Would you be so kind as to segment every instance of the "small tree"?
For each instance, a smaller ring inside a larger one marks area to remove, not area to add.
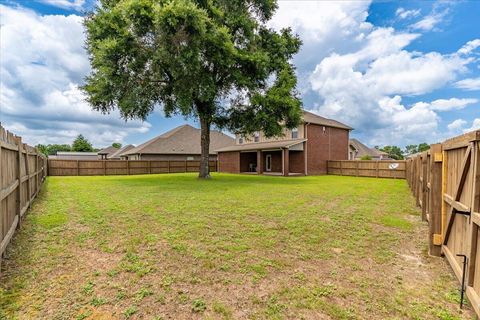
[[[418,146],[416,145],[407,145],[405,148],[405,154],[410,155],[414,154],[418,152]]]
[[[117,142],[113,142],[115,143],[112,143],[112,147],[119,149],[122,147],[122,144]]]
[[[430,149],[430,145],[429,145],[426,143],[420,143],[418,146],[418,152],[422,152],[426,151]]]
[[[301,42],[288,28],[277,32],[267,26],[267,22],[273,15],[277,7],[277,0],[238,1],[226,0],[99,0],[100,4],[84,21],[87,36],[86,47],[90,55],[92,72],[86,79],[86,84],[83,88],[93,109],[106,113],[118,108],[122,117],[126,119],[145,119],[159,105],[167,117],[177,114],[198,120],[201,128],[201,161],[199,177],[209,178],[209,164],[210,128],[214,126],[245,135],[261,130],[269,137],[281,134],[284,127],[295,128],[301,119],[301,104],[296,91],[296,75],[290,62],[293,55],[298,52]]]
[[[369,155],[365,155],[360,158],[362,160],[372,160],[372,157]]]
[[[380,150],[387,153],[389,157],[394,159],[396,160],[400,160],[404,159],[404,157],[401,149],[397,146],[386,146],[380,149]]]
[[[84,136],[80,134],[80,135],[76,136],[78,137],[73,141],[72,146],[72,151],[81,152],[91,152],[94,150],[91,144]]]

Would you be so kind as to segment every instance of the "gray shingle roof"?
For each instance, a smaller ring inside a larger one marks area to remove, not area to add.
[[[122,155],[143,154],[201,154],[201,133],[200,129],[195,128],[187,124],[185,124],[169,131],[146,142],[122,154]],[[235,141],[232,137],[215,130],[211,130],[210,135],[210,154],[214,154],[216,150],[230,145],[234,145]]]
[[[98,150],[98,154],[102,155],[103,154],[109,155],[114,153],[114,152],[118,151],[118,148],[112,147],[114,146],[110,146],[108,147],[103,149],[99,151]]]
[[[356,156],[357,157],[370,156],[374,157],[378,157],[388,155],[387,153],[381,151],[374,148],[370,148],[362,143],[356,139],[353,138],[349,140],[349,145],[357,151]]]
[[[126,152],[134,148],[135,148],[135,146],[131,144],[130,144],[121,148],[112,154],[111,154],[107,157],[110,159],[120,158],[121,155]]]

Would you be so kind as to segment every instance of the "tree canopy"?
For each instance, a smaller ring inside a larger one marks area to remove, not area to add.
[[[115,143],[112,143],[112,147],[119,149],[122,147],[122,144],[117,142],[113,142]]]
[[[93,152],[94,150],[91,143],[82,135],[80,135],[82,134],[78,135],[76,139],[73,141],[71,150],[73,151],[80,152]]]
[[[379,149],[379,150],[387,153],[389,157],[396,160],[400,160],[404,159],[404,156],[402,151],[400,147],[396,146],[385,146]]]
[[[424,142],[417,145],[407,145],[405,148],[405,154],[407,155],[411,155],[420,152],[426,151],[430,149],[430,145]]]
[[[202,160],[200,177],[208,177],[208,160],[209,136],[211,125],[245,135],[261,130],[268,137],[282,134],[284,127],[293,128],[301,121],[301,103],[296,90],[297,81],[294,68],[290,61],[294,54],[298,52],[302,41],[287,28],[277,32],[266,25],[278,6],[276,0],[100,0],[100,5],[91,13],[87,15],[84,23],[87,33],[86,47],[90,55],[92,70],[83,88],[93,109],[106,113],[118,108],[122,117],[126,119],[145,119],[156,108],[161,108],[166,116],[178,115],[199,120],[202,131]]]

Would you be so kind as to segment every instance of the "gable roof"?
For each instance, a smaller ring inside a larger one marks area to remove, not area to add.
[[[109,155],[108,154],[108,158],[120,158],[121,155],[126,152],[134,148],[135,148],[135,146],[131,144],[129,144],[119,149],[115,152]]]
[[[169,131],[146,142],[122,154],[122,155],[143,154],[201,154],[201,133],[200,129],[195,128],[187,124],[185,124]],[[235,145],[235,139],[227,135],[215,130],[210,130],[210,154],[214,154],[216,150],[231,145]]]
[[[355,150],[357,151],[356,157],[370,156],[374,157],[378,157],[388,155],[388,154],[375,148],[370,148],[356,139],[353,138],[349,140],[349,146]]]
[[[114,146],[110,146],[108,147],[103,149],[99,151],[98,152],[99,155],[103,155],[105,154],[107,155],[112,154],[117,151],[118,151],[118,148],[112,147]]]
[[[307,123],[311,123],[320,125],[350,130],[353,130],[353,128],[335,120],[322,117],[313,113],[306,111],[304,111],[303,120]]]

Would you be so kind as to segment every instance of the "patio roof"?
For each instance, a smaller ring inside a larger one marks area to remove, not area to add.
[[[247,143],[245,144],[228,146],[223,148],[217,149],[216,152],[242,151],[262,150],[275,149],[288,148],[299,144],[308,140],[306,139],[292,139],[290,140],[286,140],[266,142],[254,143]]]

